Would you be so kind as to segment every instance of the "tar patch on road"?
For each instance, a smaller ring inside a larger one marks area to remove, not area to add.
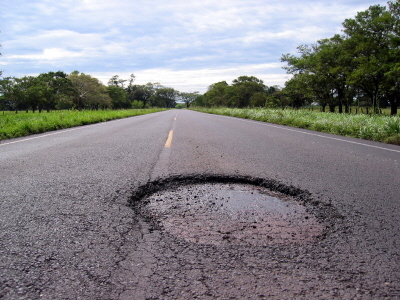
[[[309,192],[292,186],[285,185],[274,180],[240,176],[206,175],[195,175],[191,176],[177,176],[148,183],[135,191],[131,199],[131,204],[135,211],[143,217],[157,229],[167,232],[187,242],[208,245],[222,246],[235,245],[261,246],[310,243],[324,238],[329,232],[332,225],[339,217],[332,206],[314,200]]]

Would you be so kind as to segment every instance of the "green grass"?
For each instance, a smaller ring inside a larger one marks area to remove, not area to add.
[[[195,107],[194,110],[215,114],[231,116],[284,125],[340,135],[393,144],[400,145],[400,116],[369,115],[363,114],[352,114],[326,113],[306,110],[295,110],[289,109],[285,110],[277,109],[240,109],[218,108],[203,108]]]
[[[90,124],[134,116],[152,113],[164,110],[165,109],[132,109],[128,110],[81,110],[83,111],[68,110],[36,113],[28,112],[30,113],[22,112],[17,113],[11,112],[4,112],[0,113],[0,140],[1,140],[25,136],[55,130]]]

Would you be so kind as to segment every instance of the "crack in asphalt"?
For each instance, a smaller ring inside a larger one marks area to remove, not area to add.
[[[396,294],[396,288],[392,283],[381,284],[371,279],[371,274],[361,269],[359,262],[353,261],[337,253],[334,245],[341,244],[343,250],[347,247],[345,235],[349,233],[349,227],[333,206],[314,199],[309,192],[294,187],[286,186],[273,180],[236,176],[212,175],[177,176],[156,180],[136,189],[131,197],[130,205],[141,221],[141,233],[140,248],[130,254],[133,261],[140,261],[142,266],[130,269],[140,278],[137,284],[120,294],[120,299],[276,299],[330,299],[334,298],[347,299],[368,299],[385,298]],[[313,242],[300,245],[269,245],[265,246],[231,245],[220,246],[188,242],[166,231],[145,208],[149,203],[148,196],[166,190],[174,190],[182,185],[208,183],[211,182],[250,183],[289,194],[294,197],[326,227],[324,234]]]
[[[398,285],[393,278],[385,278],[380,274],[370,274],[369,257],[357,251],[348,240],[354,220],[344,219],[331,204],[314,199],[310,192],[269,179],[211,174],[210,175],[176,176],[156,180],[134,189],[128,207],[120,206],[120,201],[104,204],[92,211],[80,212],[79,201],[74,202],[74,209],[68,210],[72,203],[68,203],[63,210],[31,219],[34,225],[20,219],[20,228],[8,228],[2,234],[15,235],[6,239],[0,239],[1,249],[6,249],[7,269],[3,270],[4,274],[19,274],[18,277],[2,276],[1,281],[0,299],[154,299],[326,299],[393,299],[400,296]],[[261,246],[233,244],[215,245],[190,242],[165,230],[153,216],[145,214],[149,196],[162,191],[175,189],[182,186],[205,183],[245,183],[260,186],[292,196],[325,226],[324,233],[313,242],[302,244],[269,244]],[[48,228],[47,245],[35,238],[35,228]],[[33,231],[29,241],[17,237],[27,230]],[[24,240],[24,248],[6,242]],[[56,251],[61,243],[66,250],[62,252]],[[59,236],[65,236],[64,240],[59,240]]]

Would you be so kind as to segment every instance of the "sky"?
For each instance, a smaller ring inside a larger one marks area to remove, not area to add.
[[[157,82],[182,92],[205,92],[211,84],[221,81],[231,83],[233,79],[245,75],[262,79],[267,86],[282,85],[291,77],[282,68],[285,64],[279,61],[282,55],[288,53],[296,54],[296,47],[305,44],[312,44],[319,40],[342,32],[342,22],[347,18],[354,18],[357,12],[366,10],[372,5],[387,5],[387,1],[351,0],[329,0],[325,1],[309,0],[211,0],[106,0],[14,0],[2,3],[0,17],[0,40],[1,48],[0,67],[4,77],[12,76],[19,77],[61,70],[69,74],[76,70],[97,78],[106,84],[113,75],[118,75],[122,79],[128,79],[132,72],[136,77],[135,84],[145,84],[149,82]]]

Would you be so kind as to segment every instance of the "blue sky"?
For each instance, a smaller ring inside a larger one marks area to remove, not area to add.
[[[205,92],[210,84],[224,80],[229,82],[241,75],[255,76],[263,80],[266,85],[283,85],[289,77],[282,68],[280,57],[286,53],[296,53],[297,45],[314,43],[319,39],[331,37],[342,30],[342,22],[347,18],[353,18],[358,11],[363,11],[376,4],[387,5],[387,1],[360,1],[342,0],[338,1],[248,0],[200,0],[155,0],[151,1],[135,0],[30,0],[15,0],[2,3],[0,35],[1,50],[0,65],[4,76],[37,75],[44,72],[60,70],[69,73],[75,70],[97,77],[106,84],[114,74],[127,79],[131,73],[136,74],[136,83],[159,82],[163,85],[187,92]]]

